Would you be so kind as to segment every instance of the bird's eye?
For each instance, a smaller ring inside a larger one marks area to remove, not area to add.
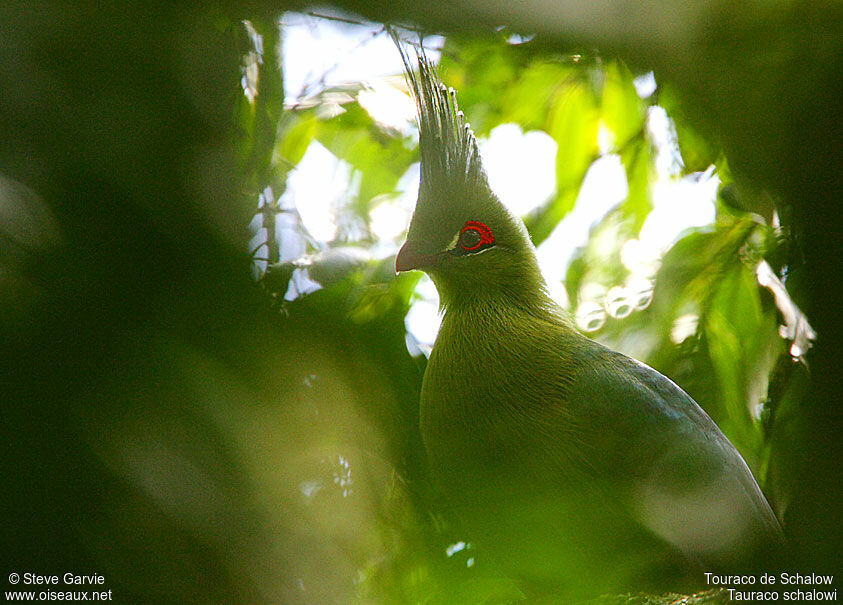
[[[470,252],[480,250],[482,247],[492,245],[495,241],[491,231],[486,225],[478,221],[467,221],[460,231],[458,239],[459,246],[464,250]]]
[[[459,238],[459,243],[462,248],[469,250],[476,248],[481,244],[481,236],[478,230],[474,229],[467,229],[462,231]]]

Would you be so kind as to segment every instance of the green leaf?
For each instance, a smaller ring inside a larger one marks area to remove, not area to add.
[[[377,195],[394,192],[397,182],[416,158],[416,152],[406,147],[402,138],[386,132],[356,103],[350,103],[345,106],[346,112],[325,122],[319,121],[315,135],[316,139],[337,157],[349,163],[360,175],[360,189],[354,208],[357,215],[368,221],[369,202]]]
[[[550,111],[560,90],[568,86],[576,80],[577,72],[568,65],[553,61],[538,60],[523,69],[514,81],[499,93],[503,99],[502,110],[500,116],[500,122],[514,122],[520,125],[524,131],[535,129],[551,132]]]
[[[548,132],[559,146],[556,162],[556,177],[557,191],[555,196],[546,204],[532,212],[525,220],[533,241],[537,245],[549,236],[558,223],[574,206],[583,180],[587,171],[597,154],[597,142],[596,138],[599,119],[599,112],[592,92],[582,84],[572,83],[563,87],[557,92],[552,104],[548,121]]]
[[[472,603],[481,605],[485,604],[510,603],[523,601],[527,599],[513,580],[506,578],[487,577],[470,579],[454,586],[449,586],[448,595],[442,595],[441,604],[456,604]]]
[[[684,167],[684,171],[688,173],[705,171],[708,167],[716,163],[721,153],[720,148],[709,138],[702,135],[697,129],[685,116],[685,112],[677,95],[672,87],[664,85],[659,88],[659,105],[663,106],[673,122],[676,131],[678,143]]]
[[[282,120],[276,151],[277,157],[289,166],[300,162],[307,148],[314,138],[317,131],[318,121],[312,111],[304,112],[287,112]]]
[[[731,224],[722,226],[714,231],[693,231],[678,241],[665,255],[662,260],[662,265],[657,274],[653,305],[655,312],[667,321],[672,322],[678,309],[689,299],[705,306],[715,288],[715,284],[726,274],[731,266],[740,262],[738,252],[757,225],[752,220],[739,220]]]
[[[440,75],[444,83],[458,92],[459,104],[469,118],[473,131],[480,136],[485,135],[494,127],[506,121],[502,115],[508,110],[502,92],[511,88],[518,77],[515,63],[517,50],[490,39],[473,39],[456,41],[449,36],[440,63]]]
[[[633,83],[633,76],[626,66],[619,61],[612,61],[605,66],[602,94],[602,113],[605,124],[614,134],[617,148],[623,148],[629,141],[640,133],[644,125],[646,113],[644,104],[638,96]]]
[[[718,419],[721,428],[733,441],[751,465],[757,461],[761,442],[760,424],[751,416],[749,406],[758,402],[748,401],[754,367],[757,362],[757,346],[764,329],[758,286],[753,271],[741,264],[733,268],[720,283],[704,318],[704,327],[707,346],[718,387],[720,404],[723,412]]]
[[[560,189],[578,188],[588,168],[597,154],[596,136],[599,119],[599,114],[593,94],[584,85],[572,84],[562,88],[557,94],[553,102],[549,118],[548,132],[559,145],[561,151],[558,155],[556,168],[557,184]]]
[[[621,154],[621,159],[626,175],[628,187],[627,199],[621,205],[622,212],[633,221],[632,231],[637,234],[652,209],[652,204],[650,194],[650,183],[652,172],[652,162],[651,147],[642,135],[625,145]]]

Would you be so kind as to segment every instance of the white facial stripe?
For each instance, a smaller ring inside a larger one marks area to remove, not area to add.
[[[454,236],[450,243],[449,244],[445,249],[444,251],[449,251],[453,250],[457,247],[460,234],[459,230]]]
[[[487,252],[493,248],[493,246],[490,246],[471,252],[471,256],[477,256],[486,252]]]

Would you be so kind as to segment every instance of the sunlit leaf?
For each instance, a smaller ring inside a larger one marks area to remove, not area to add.
[[[287,112],[281,124],[276,152],[280,160],[290,166],[297,164],[302,158],[308,146],[317,132],[318,120],[312,112]]]
[[[512,83],[518,79],[514,62],[517,50],[488,39],[460,40],[457,44],[450,40],[440,62],[440,74],[446,85],[458,91],[460,107],[465,110],[474,132],[482,136],[504,121],[503,116],[508,109],[504,102],[505,95],[500,94],[512,87]]]
[[[524,130],[539,129],[550,132],[550,111],[559,91],[576,79],[577,73],[568,65],[557,61],[537,60],[522,70],[516,79],[507,87],[502,90],[503,106],[500,119],[503,123],[511,121],[520,124]]]
[[[659,104],[665,108],[673,120],[677,135],[679,147],[686,173],[699,172],[703,171],[716,162],[721,154],[719,147],[708,138],[701,135],[689,122],[685,117],[683,108],[673,88],[669,86],[662,86],[659,90]]]
[[[645,111],[644,104],[639,97],[633,84],[633,76],[627,67],[619,61],[612,61],[605,65],[601,104],[603,120],[614,135],[616,147],[623,148],[632,138],[640,133],[644,125]]]
[[[582,84],[572,84],[560,88],[553,100],[548,119],[548,132],[559,146],[556,163],[557,194],[550,201],[530,214],[525,221],[536,246],[549,235],[558,223],[574,206],[583,180],[587,171],[597,154],[597,131],[599,120],[599,112],[592,92]]]
[[[381,194],[393,192],[399,179],[415,159],[415,152],[407,147],[400,136],[386,132],[374,122],[370,115],[356,104],[352,103],[346,106],[347,111],[338,116],[326,121],[320,121],[315,134],[316,139],[337,157],[349,163],[360,174],[360,184],[359,195],[353,206],[360,217],[368,220],[369,201]]]
[[[753,271],[742,265],[737,265],[719,282],[717,290],[705,314],[704,327],[707,348],[711,359],[719,389],[722,414],[717,414],[721,427],[743,451],[745,457],[752,463],[757,457],[760,437],[760,425],[752,415],[752,410],[747,406],[761,402],[748,400],[753,380],[759,378],[754,375],[754,368],[757,363],[761,344],[769,345],[763,335],[775,331],[775,324],[771,325],[769,313],[762,312],[758,286]]]
[[[633,222],[631,228],[634,233],[638,232],[652,209],[652,204],[650,194],[650,180],[652,173],[652,164],[651,149],[648,143],[642,136],[626,144],[621,154],[621,158],[627,178],[628,192],[626,200],[622,203],[621,208],[625,215],[631,218]]]

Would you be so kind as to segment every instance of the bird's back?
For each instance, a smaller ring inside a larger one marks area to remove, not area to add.
[[[514,574],[584,593],[596,589],[615,590],[687,588],[695,572],[738,568],[762,546],[780,540],[779,525],[741,456],[699,406],[674,383],[650,368],[583,337],[559,320],[509,309],[505,328],[494,311],[462,309],[447,314],[426,373],[421,402],[422,431],[434,473],[456,516]]]
[[[707,414],[677,385],[651,368],[585,338],[580,354],[584,358],[567,403],[573,415],[588,419],[592,453],[606,474],[621,472],[629,486],[625,495],[636,519],[654,533],[705,565],[723,568],[734,567],[751,557],[758,547],[782,541],[779,523],[742,457]]]

